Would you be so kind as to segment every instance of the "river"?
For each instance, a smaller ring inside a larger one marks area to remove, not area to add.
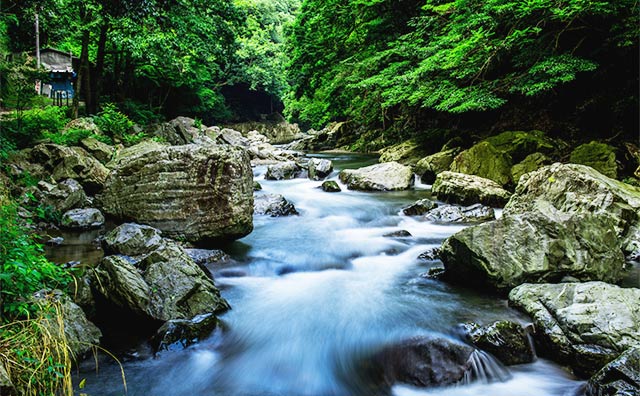
[[[182,351],[165,351],[154,357],[143,341],[127,351],[115,351],[121,358],[126,377],[127,395],[164,396],[208,395],[241,396],[259,395],[342,396],[370,395],[369,379],[362,375],[360,368],[367,357],[384,346],[416,336],[437,336],[455,339],[457,324],[471,321],[488,324],[501,318],[527,323],[527,317],[507,307],[506,300],[420,276],[441,263],[419,260],[419,255],[463,227],[455,225],[439,225],[402,215],[400,208],[418,199],[430,196],[427,186],[420,185],[408,192],[368,193],[348,191],[330,194],[319,189],[320,182],[301,179],[286,181],[265,181],[263,176],[266,169],[258,167],[254,171],[265,192],[282,194],[295,205],[301,215],[278,218],[256,216],[254,233],[224,248],[235,262],[213,271],[217,284],[233,309],[221,316],[224,330],[218,330],[210,338]],[[447,388],[421,389],[396,384],[387,394],[398,396],[509,396],[574,395],[582,384],[557,365],[539,358],[535,363],[508,368],[508,374],[494,380],[486,379]],[[81,365],[75,380],[86,379],[84,393],[95,396],[125,395],[119,366],[110,358],[101,356],[97,374],[90,359]],[[375,164],[375,158],[361,155],[324,154],[315,156],[332,159],[337,169],[330,178],[337,180],[337,170]],[[411,237],[397,238],[383,236],[398,230],[410,231]]]

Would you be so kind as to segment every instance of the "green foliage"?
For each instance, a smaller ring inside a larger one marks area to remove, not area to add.
[[[379,128],[399,117],[407,118],[414,108],[423,108],[445,113],[466,113],[496,109],[519,97],[539,97],[602,69],[602,65],[613,60],[608,57],[614,53],[619,63],[636,52],[640,28],[638,8],[635,0],[608,1],[490,0],[435,0],[409,1],[371,0],[332,1],[306,0],[290,32],[290,53],[289,75],[295,83],[285,102],[290,116],[319,127],[328,121],[350,118],[362,124]]]
[[[124,114],[118,111],[115,105],[111,103],[103,104],[103,109],[94,119],[95,124],[100,128],[102,132],[111,137],[122,139],[123,136],[127,135],[134,125],[132,121]]]
[[[27,316],[38,310],[32,301],[32,295],[39,290],[66,286],[71,280],[70,276],[63,268],[48,261],[45,257],[41,246],[35,240],[30,230],[21,221],[18,215],[16,205],[11,203],[0,207],[0,261],[0,313],[6,319],[14,319]]]
[[[15,113],[10,117],[0,120],[0,135],[7,141],[20,148],[25,147],[40,139],[46,134],[55,134],[62,130],[69,120],[66,115],[66,108],[62,107],[49,106],[44,108],[35,108]]]
[[[61,145],[72,146],[77,146],[81,140],[86,138],[92,136],[92,132],[85,129],[69,129],[62,133],[50,133],[46,131],[43,133],[43,137],[49,140],[53,143]]]
[[[139,133],[135,133],[122,135],[122,140],[124,145],[127,146],[131,146],[136,144],[148,137],[144,132],[137,132]]]
[[[162,121],[162,116],[156,111],[160,109],[153,109],[148,106],[136,101],[128,99],[118,104],[118,109],[127,116],[134,122],[140,125],[148,125]]]

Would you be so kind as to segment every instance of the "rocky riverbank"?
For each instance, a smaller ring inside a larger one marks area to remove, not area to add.
[[[527,330],[514,322],[465,323],[459,342],[451,344],[440,339],[416,339],[390,346],[367,358],[384,387],[399,382],[423,386],[440,386],[459,382],[467,375],[476,349],[486,350],[506,365],[527,363],[536,359],[526,334],[533,336],[536,354],[572,368],[577,376],[591,379],[585,391],[588,396],[639,389],[637,359],[640,342],[640,289],[617,286],[640,255],[640,188],[614,179],[625,170],[616,159],[616,150],[595,141],[572,149],[563,142],[549,138],[540,132],[505,132],[466,148],[449,144],[438,153],[428,155],[412,141],[385,150],[378,164],[339,172],[338,178],[344,188],[358,192],[411,190],[417,179],[432,184],[432,196],[404,209],[404,215],[435,224],[462,224],[466,226],[424,258],[443,262],[444,268],[430,278],[496,293],[497,298],[508,295],[510,305],[532,317],[533,327]],[[202,256],[222,257],[223,253],[209,248],[251,234],[255,216],[290,216],[301,215],[285,196],[262,192],[253,179],[253,167],[266,166],[265,180],[282,181],[303,178],[314,181],[325,191],[341,192],[340,184],[326,178],[337,175],[330,160],[307,157],[302,150],[334,148],[343,138],[340,124],[306,135],[294,128],[277,127],[269,137],[257,131],[202,126],[184,117],[149,129],[156,138],[125,148],[84,141],[82,147],[66,147],[46,142],[13,156],[9,169],[14,179],[28,175],[41,181],[25,188],[9,186],[15,196],[27,195],[55,213],[53,226],[72,230],[105,229],[98,242],[106,255],[98,262],[81,264],[91,267],[78,284],[73,307],[69,325],[89,338],[76,344],[97,343],[100,332],[87,318],[99,324],[125,317],[128,325],[147,329],[156,351],[190,346],[219,327],[217,316],[229,308]],[[451,361],[440,368],[429,364],[440,355]],[[394,238],[412,237],[407,231],[388,235]],[[571,164],[556,162],[568,151]],[[610,373],[632,373],[613,381]],[[33,216],[24,201],[23,217]],[[287,146],[273,146],[272,141],[289,142]]]

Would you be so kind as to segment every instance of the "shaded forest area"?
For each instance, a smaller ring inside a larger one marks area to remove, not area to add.
[[[290,36],[289,46],[292,56],[290,75],[292,90],[285,103],[290,117],[318,127],[331,120],[353,120],[355,128],[387,130],[387,135],[398,140],[416,135],[440,140],[453,129],[464,135],[492,131],[539,129],[568,139],[611,138],[618,136],[638,141],[638,3],[633,0],[612,1],[502,0],[444,0],[358,0],[346,2],[334,0],[309,0],[304,2]]]

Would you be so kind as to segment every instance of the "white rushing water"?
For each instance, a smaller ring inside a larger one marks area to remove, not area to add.
[[[347,191],[329,194],[317,188],[321,183],[303,179],[276,182],[262,180],[263,169],[256,169],[256,178],[266,192],[282,194],[295,205],[301,215],[283,218],[255,217],[255,232],[226,249],[238,260],[233,267],[214,270],[216,281],[233,308],[221,317],[225,330],[216,332],[211,338],[183,351],[161,353],[157,358],[133,360],[125,364],[130,395],[282,395],[337,396],[382,394],[401,396],[434,395],[485,396],[572,395],[580,384],[555,365],[542,361],[501,371],[501,375],[488,375],[482,361],[476,361],[481,378],[454,387],[430,389],[419,389],[399,384],[390,389],[371,391],[369,380],[360,373],[368,357],[385,346],[417,336],[436,336],[454,339],[456,324],[470,321],[489,323],[497,319],[526,320],[520,314],[506,307],[506,302],[468,289],[456,287],[420,276],[437,263],[421,261],[417,257],[427,249],[439,246],[443,239],[459,230],[462,226],[440,225],[401,215],[402,206],[429,195],[425,185],[412,191],[397,193],[366,193]],[[86,374],[89,395],[120,395],[122,387],[116,368],[108,364],[100,375]],[[337,166],[361,166],[358,158],[335,157]],[[399,230],[409,231],[412,237],[390,238],[383,235]]]

